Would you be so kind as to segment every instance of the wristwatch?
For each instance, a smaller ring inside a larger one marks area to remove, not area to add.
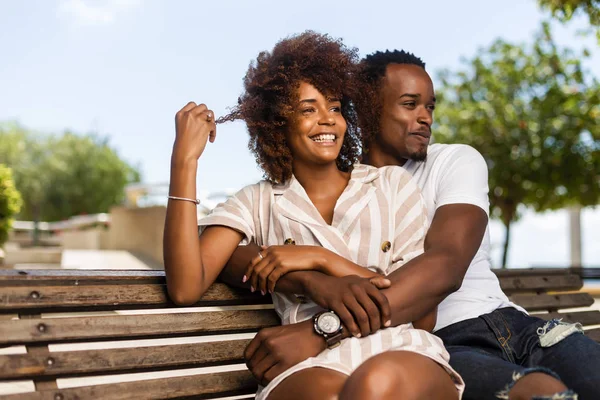
[[[339,316],[333,311],[323,311],[316,314],[313,318],[315,332],[326,340],[328,348],[335,348],[340,344],[342,337],[342,330],[343,328]]]

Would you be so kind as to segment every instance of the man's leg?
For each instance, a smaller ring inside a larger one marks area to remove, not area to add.
[[[580,333],[574,333],[559,341],[549,347],[541,347],[533,351],[528,362],[529,365],[538,365],[549,369],[555,372],[567,386],[579,395],[579,400],[587,400],[600,399],[600,345],[584,335]],[[546,334],[551,333],[550,329]]]
[[[474,319],[465,320],[442,329],[435,333],[443,340],[450,354],[450,363],[461,375],[466,383],[465,399],[483,400],[531,398],[535,395],[542,399],[565,391],[566,387],[555,373],[540,366],[526,363],[530,358],[530,349],[538,348],[539,338],[531,336],[530,332],[536,330],[528,316],[514,309],[501,309]]]
[[[450,364],[462,377],[465,382],[464,400],[510,400],[531,399],[537,396],[542,399],[548,398],[557,393],[565,392],[568,388],[548,371],[527,368],[502,359],[469,346],[447,346],[450,356]]]

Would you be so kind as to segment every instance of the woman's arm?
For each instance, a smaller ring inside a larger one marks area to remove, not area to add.
[[[213,282],[237,246],[243,236],[241,233],[229,228],[218,226],[207,228],[198,238],[197,214],[196,203],[196,183],[197,161],[205,149],[208,140],[214,141],[216,132],[213,114],[204,104],[197,105],[191,101],[176,114],[176,136],[171,159],[171,174],[169,195],[192,200],[192,201],[169,199],[165,223],[163,243],[164,261],[169,296],[177,304],[185,305],[196,303]]]

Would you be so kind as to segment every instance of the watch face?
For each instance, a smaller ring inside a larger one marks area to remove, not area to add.
[[[323,314],[318,317],[317,324],[320,330],[325,333],[328,334],[334,333],[338,331],[341,325],[339,317],[336,314],[329,312]]]

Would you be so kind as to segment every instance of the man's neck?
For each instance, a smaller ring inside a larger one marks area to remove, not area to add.
[[[369,151],[364,154],[361,163],[371,165],[378,168],[385,166],[401,166],[406,163],[407,159],[393,156],[393,155],[383,151],[380,148],[376,143],[373,143]]]

